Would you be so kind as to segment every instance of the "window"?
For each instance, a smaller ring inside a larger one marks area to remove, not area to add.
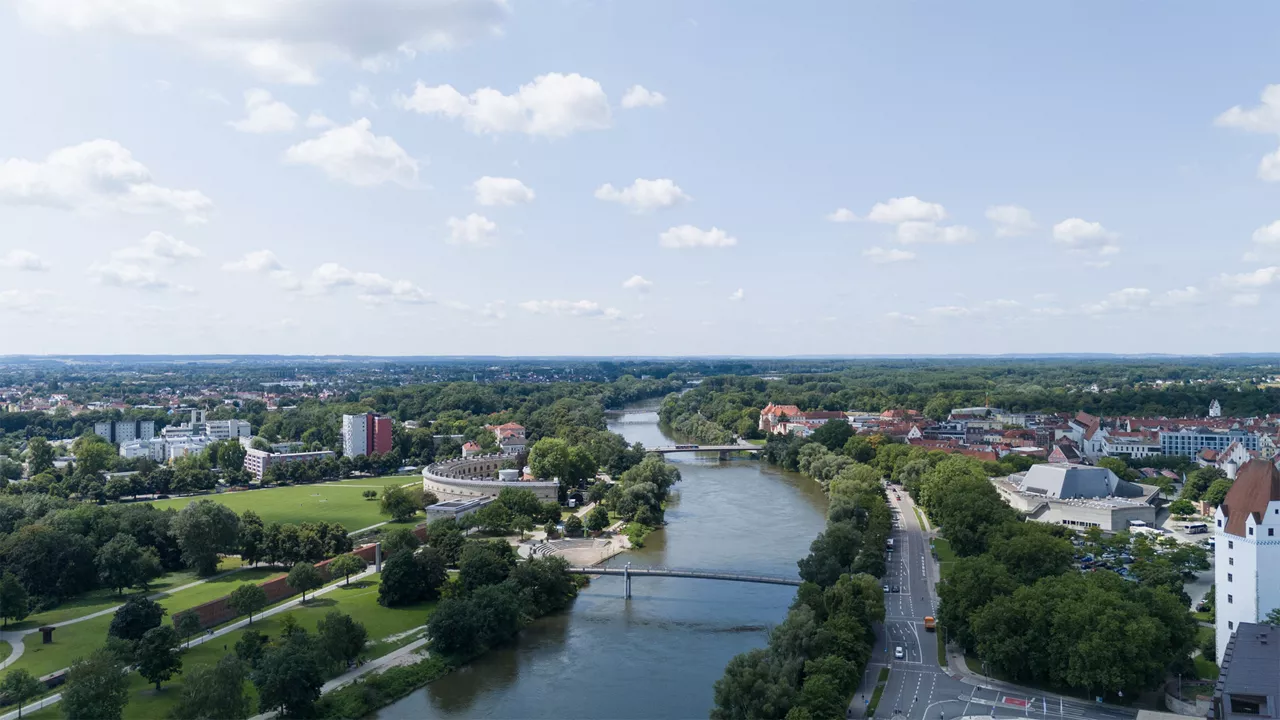
[[[1233,621],[1228,621],[1228,627],[1229,629],[1233,629]]]
[[[1233,580],[1233,575],[1230,573],[1229,572],[1227,578],[1228,582],[1232,582]]]
[[[1234,559],[1233,557],[1229,557],[1229,565],[1234,565]]]
[[[1274,528],[1268,528],[1268,536],[1274,536]]]
[[[1222,521],[1220,520],[1217,521],[1217,526],[1220,527],[1222,527]]]
[[[1233,604],[1233,596],[1229,594],[1228,597],[1228,602],[1229,604]]]
[[[1254,533],[1254,527],[1253,529],[1252,527],[1248,529],[1248,533],[1251,537]]]
[[[1234,545],[1232,540],[1229,540],[1228,543],[1228,547],[1229,549],[1233,549]]]

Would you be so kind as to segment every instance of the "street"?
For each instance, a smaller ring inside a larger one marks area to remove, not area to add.
[[[1136,711],[1040,694],[1001,683],[967,678],[938,664],[938,634],[924,629],[925,616],[937,617],[936,564],[929,550],[928,533],[919,525],[910,496],[891,487],[888,493],[891,508],[896,511],[896,524],[892,534],[893,543],[883,583],[891,589],[885,596],[886,617],[882,628],[877,628],[877,641],[862,683],[850,704],[850,717],[864,717],[880,671],[887,666],[891,672],[873,717],[913,720],[953,720],[967,716],[1038,718],[1044,720],[1055,718],[1084,718],[1100,720],[1128,720],[1136,716]],[[902,657],[896,657],[901,647]]]

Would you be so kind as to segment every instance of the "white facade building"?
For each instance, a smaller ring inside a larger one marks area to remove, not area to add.
[[[368,417],[365,413],[355,415],[342,415],[342,431],[343,455],[349,458],[366,455],[369,451],[368,442]]]
[[[205,434],[217,440],[224,440],[251,436],[250,423],[244,420],[217,420],[205,422]]]
[[[1216,647],[1221,659],[1232,634],[1242,623],[1263,622],[1271,610],[1280,608],[1280,526],[1280,470],[1267,460],[1251,460],[1240,468],[1235,481],[1225,500],[1215,513],[1215,585]]]

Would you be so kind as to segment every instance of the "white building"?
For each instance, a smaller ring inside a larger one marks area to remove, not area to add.
[[[1208,417],[1212,418],[1221,417],[1221,407],[1219,402],[1214,398],[1209,406]]]
[[[1216,642],[1218,657],[1222,658],[1233,632],[1243,623],[1262,622],[1271,610],[1280,607],[1280,538],[1276,531],[1280,524],[1280,470],[1267,460],[1251,460],[1239,468],[1234,484],[1215,514],[1215,584]]]
[[[342,429],[343,455],[350,458],[369,454],[368,440],[369,432],[368,423],[369,419],[367,414],[344,415],[342,417]]]
[[[205,434],[217,440],[225,440],[251,436],[250,423],[244,420],[236,420],[218,420],[205,422]]]

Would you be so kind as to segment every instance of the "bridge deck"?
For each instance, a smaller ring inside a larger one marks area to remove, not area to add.
[[[571,567],[566,571],[571,574],[624,576],[625,575],[688,578],[777,585],[800,586],[802,582],[800,578],[709,570],[662,568],[634,568],[626,569],[618,567]]]
[[[647,452],[662,453],[689,452],[729,452],[733,451],[752,452],[760,452],[763,447],[754,445],[695,445],[690,447],[667,446],[654,447],[645,449]]]

